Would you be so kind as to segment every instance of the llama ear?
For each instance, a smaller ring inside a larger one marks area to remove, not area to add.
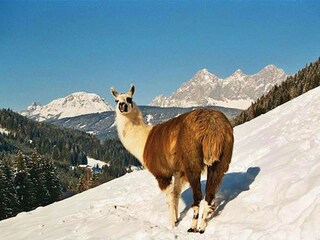
[[[133,96],[135,91],[135,87],[134,84],[131,84],[130,87],[130,89],[128,93],[132,96],[131,97]]]
[[[115,87],[111,87],[110,90],[110,91],[115,98],[118,97],[119,93],[113,88]]]

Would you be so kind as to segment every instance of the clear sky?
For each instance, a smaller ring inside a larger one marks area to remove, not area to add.
[[[135,101],[139,104],[147,104],[156,96],[160,94],[169,95],[201,69],[205,68],[220,77],[226,77],[239,68],[247,74],[255,73],[270,63],[284,69],[289,74],[293,74],[308,63],[316,60],[320,55],[320,1],[162,1],[4,1],[0,1],[0,108],[10,108],[14,110],[21,110],[35,101],[45,104],[56,98],[63,97],[71,93],[81,91],[97,93],[113,105],[113,101],[108,89],[112,84],[120,91],[126,91],[132,81],[136,86],[136,96]]]

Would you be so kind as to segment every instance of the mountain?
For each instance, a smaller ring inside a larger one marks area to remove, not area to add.
[[[54,100],[43,107],[40,103],[34,103],[25,110],[21,111],[20,114],[29,118],[39,121],[44,121],[50,119],[58,119],[77,116],[87,114],[104,112],[105,111],[112,111],[113,109],[109,104],[104,101],[105,100],[96,94],[81,92],[76,92],[65,97]]]
[[[300,70],[295,74],[289,77],[284,81],[281,84],[273,86],[271,90],[255,101],[249,108],[244,111],[238,116],[232,120],[233,125],[238,125],[250,120],[273,109],[284,103],[301,95],[314,88],[320,86],[320,57],[318,60],[309,64],[304,68]]]
[[[80,130],[96,136],[101,140],[113,138],[117,136],[115,121],[115,113],[113,107],[104,101],[102,98],[95,94],[85,93],[75,93],[63,98],[57,99],[44,106],[39,103],[34,103],[25,110],[18,112],[22,115],[34,120],[42,122],[42,121],[62,127]],[[166,108],[151,106],[140,106],[141,109],[146,121],[151,124],[157,124],[170,119],[193,109],[194,108],[184,108],[170,107]],[[239,114],[242,110],[222,107],[209,106],[209,108],[215,109],[224,113],[230,119]]]
[[[112,138],[117,136],[117,132],[115,124],[115,111],[106,111],[108,112],[96,113],[90,114],[67,118],[59,119],[50,119],[46,121],[48,122],[61,127],[77,129],[95,135],[100,139],[103,140],[107,138]],[[150,124],[154,125],[165,121],[189,111],[193,110],[195,108],[180,108],[172,107],[166,108],[150,106],[139,106],[143,114],[145,121]],[[228,108],[220,107],[208,107],[222,112],[230,119],[240,114],[241,110],[237,109]]]
[[[187,233],[193,214],[191,207],[192,201],[192,194],[190,189],[187,185],[183,190],[179,208],[181,220],[178,226],[174,229],[169,228],[169,216],[164,194],[160,192],[155,179],[148,171],[142,171],[134,172],[112,181],[67,199],[27,213],[22,213],[15,217],[0,222],[0,239],[122,239],[320,239],[320,232],[318,226],[320,219],[320,180],[319,176],[320,168],[320,153],[319,149],[320,139],[320,113],[319,109],[320,101],[320,88],[318,87],[249,122],[235,128],[235,145],[233,157],[228,173],[226,173],[217,195],[218,210],[216,216],[209,222],[205,233],[201,235],[194,233]],[[201,182],[204,191],[205,178]]]
[[[222,79],[211,73],[207,69],[203,69],[197,72],[194,77],[187,82],[183,84],[170,96],[165,96],[161,95],[155,98],[150,104],[151,106],[172,107],[181,107],[204,106],[212,105],[213,106],[219,106],[242,109],[248,108],[252,102],[266,93],[275,85],[280,83],[286,79],[287,75],[283,70],[273,65],[268,65],[256,74],[251,75],[247,75],[239,69],[235,71],[232,75],[224,79]]]

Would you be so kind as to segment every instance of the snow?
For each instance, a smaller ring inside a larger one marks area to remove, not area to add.
[[[88,131],[85,133],[92,135],[97,135],[98,131]]]
[[[230,108],[246,109],[250,106],[252,101],[254,101],[269,91],[274,85],[279,84],[287,78],[287,76],[283,70],[273,65],[268,65],[257,73],[250,75],[245,74],[239,69],[235,71],[232,75],[224,79],[210,73],[207,69],[203,69],[197,72],[194,77],[187,82],[183,83],[178,89],[169,96],[161,95],[153,99],[150,105],[152,106],[169,107],[183,107],[206,106],[220,106]]]
[[[154,117],[150,114],[146,115],[146,121],[148,125],[151,125],[151,121]]]
[[[15,217],[0,222],[0,239],[108,239],[269,239],[320,239],[320,231],[319,227],[320,219],[320,111],[320,88],[317,88],[249,122],[235,128],[235,141],[234,154],[230,168],[224,179],[217,195],[218,210],[216,215],[209,223],[205,233],[201,235],[197,233],[187,233],[192,217],[192,195],[188,185],[184,188],[180,202],[179,211],[181,215],[181,221],[175,229],[170,228],[168,211],[164,194],[160,192],[154,177],[146,170],[136,171],[65,200],[27,213],[22,213]],[[205,178],[201,182],[204,191]]]
[[[87,157],[88,161],[88,165],[94,167],[92,166],[96,166],[98,163],[99,168],[101,168],[108,163],[99,160],[93,159],[95,158]]]
[[[86,114],[97,113],[108,111],[113,111],[113,107],[102,99],[99,95],[93,93],[77,92],[62,98],[56,99],[47,104],[48,105],[43,106],[38,103],[34,103],[25,110],[21,111],[20,114],[39,121],[44,121],[50,119],[59,119],[78,116]]]
[[[7,135],[9,135],[10,131],[4,128],[3,129],[0,125],[0,134]]]
[[[136,166],[134,165],[129,165],[131,166],[126,169],[128,172],[129,170],[132,171],[139,171],[143,169],[143,167]]]
[[[78,165],[81,167],[90,167],[88,168],[96,167],[98,165],[99,168],[101,168],[105,165],[107,164],[107,163],[100,160],[97,160],[93,158],[89,157],[87,157],[87,165]]]
[[[209,98],[206,98],[208,102],[208,105],[224,107],[228,108],[228,107],[232,106],[233,108],[240,109],[247,109],[251,104],[254,100],[249,98],[245,99],[241,99],[235,100],[225,99],[225,101],[221,101],[213,99],[208,97]]]

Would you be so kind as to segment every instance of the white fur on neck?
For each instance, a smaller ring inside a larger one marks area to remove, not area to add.
[[[150,126],[145,123],[141,112],[134,102],[133,104],[133,108],[131,112],[126,114],[121,114],[117,108],[116,113],[116,123],[119,137],[122,143],[127,150],[132,154],[144,165],[143,159],[143,155],[145,146],[149,133],[153,126]]]

